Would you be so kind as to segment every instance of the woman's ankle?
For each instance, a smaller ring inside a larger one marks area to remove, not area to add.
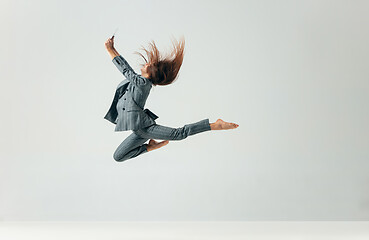
[[[218,127],[216,123],[210,123],[210,126],[211,130],[218,130]]]

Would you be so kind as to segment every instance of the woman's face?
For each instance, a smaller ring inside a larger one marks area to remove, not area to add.
[[[141,69],[142,74],[146,74],[147,73],[147,69],[149,65],[147,62]]]

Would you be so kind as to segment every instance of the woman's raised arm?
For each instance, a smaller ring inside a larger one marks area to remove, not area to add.
[[[114,59],[114,57],[121,55],[115,50],[114,45],[114,36],[112,37],[107,39],[106,43],[105,41],[105,46],[108,52],[111,57],[111,59]]]
[[[114,64],[123,75],[131,82],[136,85],[145,85],[147,84],[147,80],[143,77],[137,74],[128,63],[118,52],[114,47],[114,35],[113,37],[108,39],[105,43],[106,48],[108,52],[111,57]]]

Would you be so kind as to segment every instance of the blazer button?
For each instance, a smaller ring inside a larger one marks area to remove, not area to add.
[[[125,110],[125,108],[122,109]]]

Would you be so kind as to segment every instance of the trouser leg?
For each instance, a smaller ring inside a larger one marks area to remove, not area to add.
[[[116,161],[121,162],[138,156],[148,151],[145,144],[142,143],[144,143],[149,139],[139,136],[134,132],[128,136],[118,147],[115,151],[113,155],[113,157]]]
[[[189,136],[197,134],[203,132],[211,130],[209,119],[204,119],[194,123],[184,125],[183,127],[173,128],[156,124],[150,126],[142,129],[136,130],[134,132],[143,138],[151,139],[170,140],[181,140],[186,138]]]

